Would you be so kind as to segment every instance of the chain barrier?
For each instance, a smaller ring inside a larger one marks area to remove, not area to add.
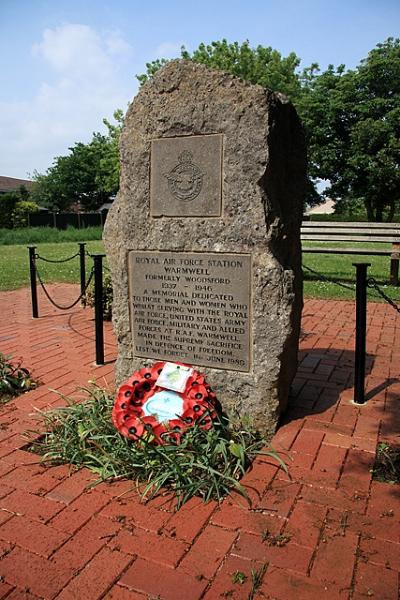
[[[38,269],[36,267],[36,271],[39,282],[46,296],[50,303],[58,309],[63,310],[69,310],[78,304],[80,300],[84,297],[94,275],[94,269],[92,268],[84,289],[80,294],[76,301],[74,301],[71,305],[65,306],[60,305],[55,302],[51,297],[41,277]]]
[[[373,277],[369,277],[367,281],[367,288],[373,292],[376,297],[380,297],[379,296],[392,306],[396,311],[400,313],[400,307],[388,296],[381,290],[376,281]],[[303,264],[302,267],[307,270],[316,275],[322,280],[331,283],[335,284],[343,288],[354,292],[355,288],[342,283],[339,281],[332,278],[326,276],[318,272]]]
[[[374,290],[379,296],[380,296],[389,304],[399,313],[400,313],[400,307],[388,296],[384,293],[378,285],[376,281],[373,277],[369,277],[367,281],[367,287]]]
[[[80,252],[77,252],[76,254],[68,258],[64,259],[60,259],[58,260],[45,258],[36,253],[35,255],[35,259],[37,259],[41,260],[45,262],[52,263],[64,263],[74,259],[75,258],[80,255]]]
[[[32,245],[28,246],[29,254],[29,264],[31,291],[32,307],[32,318],[39,318],[37,287],[38,281],[48,301],[57,309],[66,311],[71,309],[81,302],[86,306],[86,292],[93,279],[94,281],[95,334],[96,354],[96,364],[100,365],[104,364],[104,342],[103,319],[103,266],[102,261],[105,255],[101,254],[92,254],[85,250],[85,243],[81,242],[77,253],[70,257],[58,260],[44,258],[36,252],[36,247]],[[37,267],[37,260],[42,260],[48,263],[64,263],[72,260],[79,256],[80,258],[80,293],[77,299],[67,306],[59,304],[53,299],[48,291]],[[93,259],[93,266],[86,281],[85,259],[85,255]]]
[[[354,292],[355,288],[342,283],[339,281],[332,278],[330,278],[318,272],[303,264],[302,267],[306,269],[312,273],[316,275],[321,279],[330,283],[333,283],[341,287],[351,291]]]

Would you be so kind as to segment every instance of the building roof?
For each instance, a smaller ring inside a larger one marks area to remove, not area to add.
[[[34,184],[34,182],[30,180],[21,179],[10,177],[0,176],[0,193],[18,191],[22,185],[28,190],[30,190]]]
[[[325,202],[307,210],[305,215],[320,214],[332,214],[335,212],[335,208],[336,204],[335,200],[329,199],[328,198]]]
[[[98,210],[99,211],[108,210],[112,207],[113,203],[114,202],[106,202],[108,203],[104,203]]]

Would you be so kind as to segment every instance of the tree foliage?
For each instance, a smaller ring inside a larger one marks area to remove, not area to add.
[[[181,50],[181,58],[204,64],[208,67],[227,71],[243,79],[281,93],[289,97],[296,106],[300,101],[303,92],[302,85],[302,76],[298,69],[300,65],[300,58],[292,51],[287,57],[282,56],[277,50],[259,45],[255,49],[251,47],[249,41],[228,43],[224,38],[222,41],[215,41],[208,45],[202,43],[192,54],[183,46]],[[163,58],[146,64],[147,72],[137,77],[142,85],[155,74],[168,61]],[[319,196],[311,179],[308,177],[306,201],[311,204],[318,202]],[[316,67],[313,65],[310,70]]]
[[[18,191],[10,192],[0,195],[0,228],[5,228],[10,229],[18,227],[25,227],[28,223],[28,214],[32,212],[37,212],[39,208],[36,203],[32,202],[30,199],[30,192],[22,185]]]
[[[201,63],[213,68],[222,69],[242,78],[287,95],[295,106],[304,125],[308,147],[308,203],[313,204],[320,198],[313,183],[319,179],[329,180],[330,186],[323,194],[335,199],[345,207],[362,200],[366,208],[369,220],[382,220],[385,212],[387,219],[391,220],[400,198],[400,171],[399,167],[400,141],[400,43],[398,39],[389,38],[370,52],[355,70],[346,70],[343,64],[335,69],[332,64],[322,73],[316,63],[299,72],[300,60],[294,52],[285,57],[270,47],[259,46],[251,48],[248,41],[241,43],[228,43],[225,39],[208,45],[202,44],[191,54],[182,46],[181,57]],[[146,65],[148,72],[137,77],[142,84],[152,77],[167,61],[163,58]]]
[[[18,200],[18,194],[15,192],[8,192],[0,195],[0,228],[13,228],[12,218],[12,214],[15,208],[15,206]]]
[[[325,73],[311,75],[300,102],[300,111],[309,134],[310,175],[331,181],[326,194],[346,205],[363,200],[369,221],[391,220],[400,200],[400,40],[390,38],[370,52],[355,70],[345,71],[343,65],[335,70],[331,65]]]
[[[225,39],[207,44],[201,44],[191,54],[185,47],[181,47],[181,57],[232,73],[244,79],[287,95],[295,106],[304,125],[308,147],[309,164],[307,202],[313,204],[321,200],[314,183],[319,179],[329,180],[330,185],[323,195],[336,199],[340,210],[363,203],[366,208],[369,220],[391,220],[400,200],[400,40],[390,38],[372,50],[355,70],[346,70],[343,64],[336,68],[331,65],[322,73],[315,63],[300,72],[300,60],[294,52],[285,57],[270,47],[259,46],[252,48],[248,41],[229,43]],[[32,199],[53,209],[67,210],[71,204],[79,202],[86,210],[96,209],[118,191],[119,165],[118,144],[123,122],[122,110],[114,113],[115,125],[104,119],[108,131],[106,135],[95,133],[89,144],[75,143],[67,156],[58,156],[45,174],[35,174],[36,187],[32,192]],[[165,58],[146,64],[147,72],[137,77],[142,85],[168,62]]]
[[[79,142],[69,149],[69,155],[56,157],[52,165],[44,174],[34,173],[34,179],[36,184],[32,193],[33,199],[53,210],[67,210],[74,204],[78,203],[86,210],[96,210],[113,195],[118,191],[119,179],[119,158],[118,147],[119,137],[123,122],[123,115],[121,110],[117,110],[114,114],[116,125],[104,119],[108,131],[107,135],[94,133],[91,141],[87,144]]]
[[[285,94],[294,100],[301,92],[300,80],[296,71],[301,61],[293,51],[287,57],[283,57],[277,50],[259,45],[255,48],[251,48],[248,40],[241,44],[237,42],[229,43],[224,39],[220,41],[215,41],[208,45],[201,43],[198,48],[191,54],[183,45],[181,49],[181,58],[204,64],[211,68],[225,70],[241,78]],[[147,73],[137,77],[141,84],[148,80],[168,61],[164,59],[160,59],[146,64]]]
[[[37,204],[31,201],[27,200],[22,200],[17,202],[12,214],[12,220],[14,228],[18,228],[27,227],[29,224],[29,215],[35,213],[39,212],[39,208]]]

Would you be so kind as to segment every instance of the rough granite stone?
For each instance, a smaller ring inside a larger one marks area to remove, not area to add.
[[[118,385],[135,370],[153,361],[134,356],[129,311],[127,256],[129,250],[199,252],[246,253],[252,256],[251,297],[252,365],[249,373],[212,368],[202,368],[225,409],[235,406],[242,412],[252,415],[258,427],[272,437],[279,415],[286,407],[290,385],[296,371],[302,297],[300,230],[305,184],[305,145],[302,129],[295,110],[285,97],[217,70],[188,61],[171,61],[143,86],[129,108],[121,138],[121,170],[120,191],[109,213],[104,231],[104,240],[111,270],[114,290],[113,322],[118,341],[118,353],[116,381]],[[199,136],[206,134],[223,134],[222,195],[222,213],[220,217],[150,217],[150,173],[152,140],[183,136]]]

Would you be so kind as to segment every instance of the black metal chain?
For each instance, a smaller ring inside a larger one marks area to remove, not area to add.
[[[75,306],[84,297],[94,275],[94,268],[92,268],[84,289],[79,296],[76,301],[74,301],[71,305],[67,306],[63,306],[56,303],[51,297],[47,290],[38,270],[36,269],[37,276],[40,284],[46,296],[52,305],[61,310],[69,310]]]
[[[367,287],[374,290],[389,304],[398,312],[400,313],[400,307],[388,296],[381,290],[376,281],[373,277],[369,277],[367,281]]]
[[[400,313],[400,307],[396,305],[396,303],[380,289],[375,279],[372,277],[367,280],[367,287],[371,289],[375,292],[375,296],[380,296],[393,307],[396,311]],[[332,283],[349,290],[354,292],[355,288],[346,285],[338,281],[328,277],[318,272],[303,264],[302,266],[309,271],[316,275],[322,280]]]
[[[95,254],[91,254],[87,249],[85,252],[87,256],[93,259],[96,255]],[[105,271],[111,272],[110,268],[103,264],[102,266]]]
[[[45,262],[52,263],[64,263],[74,259],[75,258],[81,254],[78,251],[76,254],[70,257],[65,259],[61,259],[57,260],[45,258],[39,255],[40,254],[35,254],[35,258],[41,260]]]
[[[306,269],[312,273],[316,275],[321,279],[328,282],[328,283],[332,283],[344,288],[353,292],[355,291],[355,288],[342,283],[337,280],[328,277],[318,272],[303,264],[302,267]]]

